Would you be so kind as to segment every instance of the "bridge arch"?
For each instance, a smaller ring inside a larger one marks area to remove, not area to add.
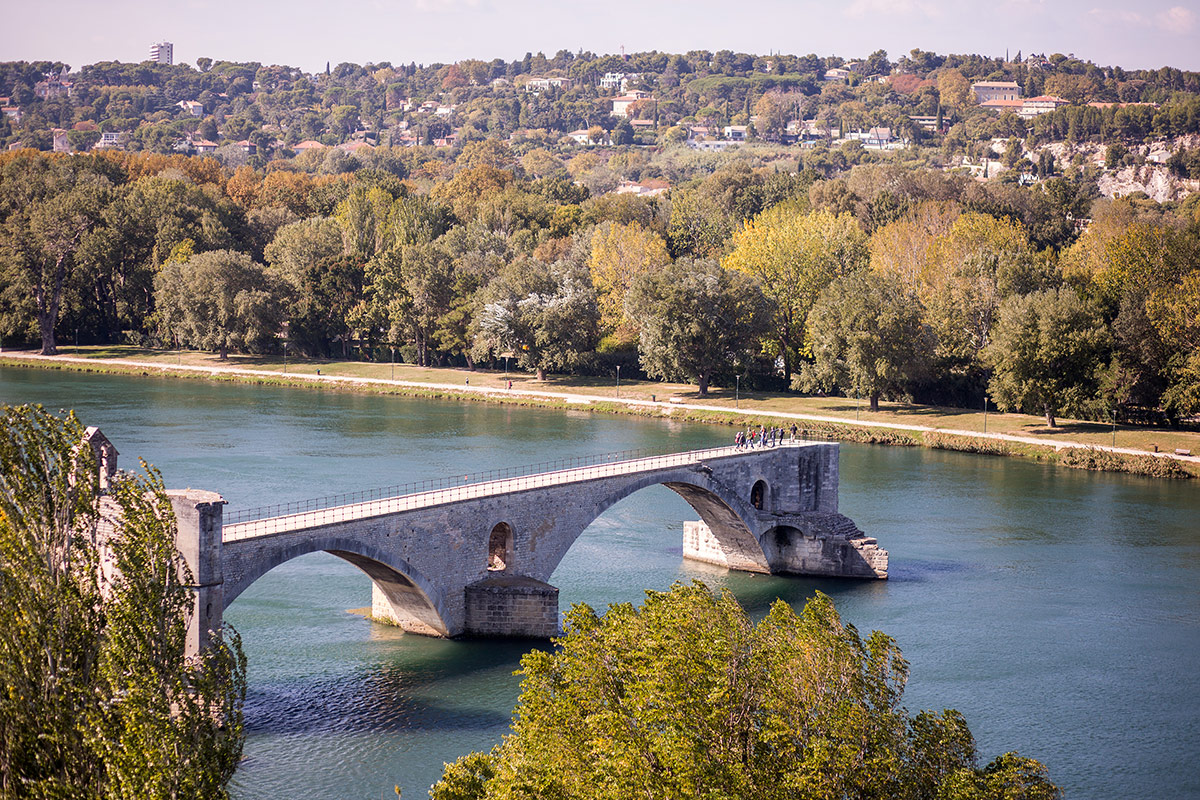
[[[661,485],[669,488],[685,500],[708,527],[728,560],[731,568],[759,572],[770,572],[767,557],[751,526],[754,519],[754,508],[734,492],[716,484],[702,471],[687,470],[645,475],[621,483],[590,506],[586,517],[577,518],[575,524],[561,529],[554,543],[554,551],[547,557],[539,558],[538,578],[547,581],[570,548],[588,526],[615,504],[645,488]]]
[[[286,545],[255,553],[251,568],[224,583],[224,607],[228,608],[249,586],[275,568],[296,558],[316,552],[327,552],[355,566],[368,575],[387,601],[388,608],[374,607],[372,615],[390,617],[390,621],[411,632],[442,636],[448,635],[446,598],[441,590],[408,561],[358,538],[343,536],[321,536],[295,541],[287,540]],[[238,558],[238,542],[226,542],[222,558],[229,560]]]

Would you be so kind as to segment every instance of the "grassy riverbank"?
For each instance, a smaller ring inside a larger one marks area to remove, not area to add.
[[[718,386],[702,398],[691,385],[644,381],[605,379],[593,377],[552,376],[541,383],[525,373],[447,368],[421,368],[414,365],[301,359],[272,356],[231,356],[223,362],[213,354],[112,347],[65,347],[57,358],[41,358],[28,351],[0,353],[0,365],[140,375],[149,374],[211,380],[228,380],[548,407],[586,408],[595,412],[661,416],[715,424],[792,424],[848,441],[917,446],[1029,458],[1073,467],[1181,478],[1200,477],[1200,458],[1178,459],[1162,457],[1179,449],[1200,455],[1200,432],[1124,426],[1063,419],[1051,430],[1040,417],[884,402],[879,411],[871,414],[865,402],[842,398],[803,397],[779,393],[744,392]]]

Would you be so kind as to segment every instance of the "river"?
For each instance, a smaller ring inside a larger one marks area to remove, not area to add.
[[[896,638],[912,668],[904,702],[910,710],[956,708],[965,715],[985,761],[1009,749],[1043,760],[1070,800],[1200,796],[1200,490],[1195,484],[1061,469],[1016,460],[917,449],[841,445],[841,510],[892,554],[889,582],[792,579],[731,573],[681,560],[681,524],[696,514],[665,487],[643,490],[607,511],[573,547],[551,581],[561,589],[561,606],[639,601],[644,591],[698,578],[715,587],[729,587],[754,614],[779,597],[799,606],[818,589],[833,597],[842,616],[865,632],[877,628]],[[697,448],[730,441],[730,429],[659,420],[234,384],[0,368],[0,403],[39,402],[50,408],[75,408],[85,425],[99,425],[120,451],[124,469],[143,458],[160,469],[168,486],[219,490],[233,509],[626,448]],[[401,634],[346,611],[370,604],[370,581],[353,567],[327,554],[312,554],[276,568],[239,597],[225,615],[242,634],[249,659],[246,756],[233,785],[237,800],[324,800],[393,797],[396,784],[408,798],[422,797],[447,760],[494,745],[506,731],[520,680],[513,673],[528,643],[437,640]]]

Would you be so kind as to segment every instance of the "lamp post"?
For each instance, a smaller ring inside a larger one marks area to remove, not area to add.
[[[394,381],[395,353],[394,344],[390,344],[389,348],[390,352],[390,379]]]
[[[988,398],[985,392],[984,402],[983,431],[985,434],[987,431],[987,422],[988,402]]]
[[[1110,415],[1112,418],[1112,447],[1115,448],[1116,446],[1116,422],[1115,409],[1110,409]]]
[[[735,409],[740,409],[740,375],[735,375]]]
[[[285,338],[283,341],[283,372],[286,376],[287,372],[287,348],[288,342]]]
[[[616,367],[616,396],[619,400],[620,394],[620,367],[619,363]]]

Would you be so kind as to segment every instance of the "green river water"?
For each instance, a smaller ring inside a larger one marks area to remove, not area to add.
[[[696,515],[665,487],[642,490],[603,514],[575,544],[551,580],[561,591],[561,604],[638,601],[644,591],[699,577],[713,587],[729,587],[752,612],[761,613],[777,596],[799,606],[818,589],[832,596],[843,616],[863,631],[881,629],[897,639],[912,667],[905,703],[910,710],[955,707],[965,715],[985,760],[1011,749],[1044,761],[1069,798],[1200,798],[1200,491],[1197,484],[1067,470],[1014,460],[917,449],[841,445],[841,510],[891,553],[891,580],[884,582],[793,579],[731,573],[681,560],[681,524]],[[117,446],[126,469],[143,457],[161,470],[168,486],[218,490],[234,509],[569,457],[637,448],[693,448],[729,442],[730,429],[605,415],[191,381],[91,375],[0,367],[0,401],[76,409],[85,425],[99,425]],[[394,797],[394,784],[409,798],[422,797],[445,761],[495,744],[507,729],[520,679],[512,674],[528,643],[437,640],[405,635],[346,612],[370,604],[369,579],[332,555],[315,554],[284,564],[255,583],[225,615],[242,633],[250,663],[246,757],[235,779],[235,797],[245,800]]]

